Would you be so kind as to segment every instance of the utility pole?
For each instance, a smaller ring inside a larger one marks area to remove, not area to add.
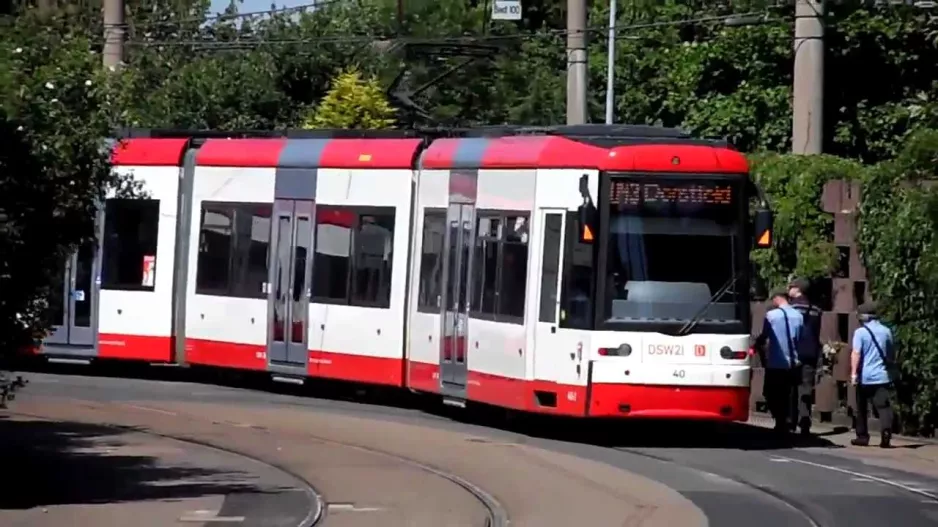
[[[617,4],[616,0],[610,0],[610,6],[608,36],[607,81],[605,120],[605,124],[613,124],[614,116],[614,91],[615,61],[616,19],[617,17],[616,12]]]
[[[397,0],[397,13],[398,31],[398,35],[403,35],[404,25],[404,0]]]
[[[587,17],[586,0],[567,0],[567,85],[566,112],[568,125],[585,124],[587,120],[587,101],[586,97],[587,83],[586,21]]]
[[[125,29],[125,22],[124,18],[125,10],[124,0],[104,0],[103,7],[104,36],[103,59],[103,65],[110,70],[116,70],[121,67],[123,60]]]
[[[796,154],[818,154],[822,152],[823,146],[824,60],[824,0],[796,0],[795,9],[793,95],[793,113],[792,152]]]

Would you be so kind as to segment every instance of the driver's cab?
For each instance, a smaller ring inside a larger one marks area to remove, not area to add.
[[[764,196],[747,174],[615,173],[604,172],[600,174],[599,205],[590,196],[587,175],[580,176],[579,189],[582,200],[577,212],[579,243],[595,246],[593,252],[598,265],[595,281],[595,319],[591,325],[598,330],[627,331],[651,331],[676,336],[696,331],[708,333],[739,334],[748,333],[749,304],[763,289],[749,262],[750,250],[770,248],[773,243],[773,215]]]

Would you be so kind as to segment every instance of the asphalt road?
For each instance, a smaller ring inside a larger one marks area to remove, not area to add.
[[[527,444],[605,463],[656,480],[684,495],[702,510],[713,527],[749,526],[756,520],[761,527],[790,526],[858,527],[890,525],[918,526],[938,525],[938,479],[864,463],[861,454],[844,455],[823,438],[793,447],[775,441],[767,431],[747,426],[718,426],[681,423],[587,423],[582,421],[533,418],[509,422],[487,411],[462,413],[430,405],[419,408],[401,407],[397,397],[380,393],[357,398],[382,404],[340,400],[344,393],[276,385],[273,389],[282,393],[212,384],[158,380],[29,373],[28,393],[109,402],[149,400],[158,401],[194,401],[250,408],[289,407],[466,432],[493,441]]]

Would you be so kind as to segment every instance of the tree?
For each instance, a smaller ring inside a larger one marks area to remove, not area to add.
[[[375,78],[363,78],[359,70],[353,67],[340,72],[329,91],[315,110],[304,122],[305,128],[377,129],[393,127],[395,111],[390,105],[381,87]]]
[[[64,259],[80,245],[94,240],[96,207],[109,187],[121,188],[126,179],[116,177],[112,171],[104,141],[110,134],[111,122],[108,110],[111,95],[100,65],[100,55],[81,33],[72,33],[29,15],[22,15],[0,29],[0,141],[4,146],[0,151],[0,213],[3,223],[0,233],[0,357],[36,344],[50,325],[46,317],[49,296],[62,272]]]

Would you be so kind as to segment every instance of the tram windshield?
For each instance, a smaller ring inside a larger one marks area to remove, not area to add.
[[[602,318],[607,325],[646,323],[679,327],[698,316],[701,326],[710,326],[712,331],[720,331],[719,326],[739,327],[744,313],[740,305],[748,299],[748,290],[743,280],[735,280],[746,257],[742,236],[746,233],[741,197],[741,186],[738,181],[722,180],[705,181],[698,178],[666,179],[644,177],[612,178],[609,198],[605,205],[608,209],[605,237],[606,271],[601,296]]]

